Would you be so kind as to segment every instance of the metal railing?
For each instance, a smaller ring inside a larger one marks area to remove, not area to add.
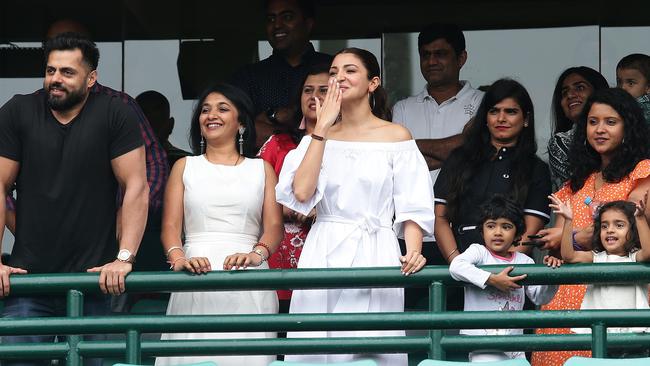
[[[197,276],[184,273],[151,272],[130,274],[126,281],[128,292],[156,292],[226,290],[251,290],[284,288],[301,289],[392,287],[425,286],[430,290],[429,311],[396,313],[228,315],[176,316],[150,315],[120,315],[100,317],[83,317],[83,294],[98,293],[98,275],[86,273],[12,276],[12,295],[67,294],[67,316],[46,318],[5,318],[0,320],[0,335],[67,335],[66,341],[59,343],[0,344],[0,359],[34,359],[65,358],[68,366],[81,365],[82,357],[124,357],[128,363],[139,363],[142,355],[173,356],[196,354],[252,355],[258,354],[365,353],[398,353],[427,352],[430,358],[445,359],[445,350],[468,351],[479,349],[497,349],[506,351],[557,350],[592,349],[594,356],[605,358],[608,346],[626,348],[650,343],[650,334],[607,334],[607,327],[650,326],[650,311],[639,310],[540,311],[492,312],[447,312],[444,307],[446,287],[463,285],[451,279],[447,266],[428,266],[419,273],[406,277],[396,268],[327,269],[219,271]],[[523,284],[636,283],[650,283],[650,266],[643,264],[587,264],[564,266],[556,270],[542,265],[519,265],[510,275],[528,274]],[[350,330],[428,330],[427,336],[340,338],[181,340],[168,341],[142,341],[142,333],[205,332],[249,332],[312,331],[327,331]],[[443,334],[445,329],[546,328],[550,327],[591,327],[593,334],[490,336],[452,336]],[[84,341],[82,335],[124,333],[125,340]],[[497,273],[505,266],[483,266],[487,270]]]

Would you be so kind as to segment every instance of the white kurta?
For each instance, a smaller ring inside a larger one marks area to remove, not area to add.
[[[413,140],[394,143],[327,141],[316,191],[308,202],[299,202],[293,194],[292,185],[295,173],[312,139],[307,135],[295,150],[291,151],[286,157],[276,190],[277,201],[295,211],[307,214],[316,206],[317,218],[308,235],[298,264],[298,268],[336,268],[390,266],[400,266],[400,251],[395,232],[401,233],[404,221],[413,220],[427,233],[433,233],[433,202],[431,180],[426,163]],[[297,290],[293,292],[290,313],[403,312],[403,288],[372,289]],[[336,362],[372,357],[382,365],[407,365],[407,355],[365,355],[305,355],[287,356],[286,360],[314,362]],[[337,331],[333,332],[291,332],[287,335],[294,338],[309,337],[394,336],[404,335],[403,331]]]

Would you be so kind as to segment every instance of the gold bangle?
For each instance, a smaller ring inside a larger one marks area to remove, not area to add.
[[[168,258],[170,254],[173,250],[179,250],[183,251],[182,247],[180,246],[174,246],[170,248],[169,248],[166,253],[166,257]]]
[[[455,253],[458,252],[458,248],[454,249],[451,253],[449,253],[447,257],[447,261],[449,261],[450,257]]]

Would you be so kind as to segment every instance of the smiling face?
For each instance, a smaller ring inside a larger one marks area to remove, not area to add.
[[[650,94],[650,83],[639,70],[628,68],[623,69],[619,67],[616,71],[616,77],[617,87],[624,90],[634,97],[638,98],[646,94]]]
[[[624,121],[617,111],[607,104],[593,103],[588,113],[586,131],[587,141],[595,151],[603,157],[610,157],[618,148],[622,143],[624,136]]]
[[[376,76],[368,79],[368,71],[361,60],[355,55],[351,53],[341,53],[336,56],[333,61],[329,73],[330,77],[334,77],[339,83],[342,94],[342,101],[344,102],[364,97],[367,99],[368,93],[372,93],[380,84],[379,77]]]
[[[627,242],[630,229],[630,223],[625,215],[622,211],[615,209],[609,209],[601,214],[600,237],[601,243],[608,254],[623,256],[627,254],[627,250],[625,249],[625,245]]]
[[[232,144],[237,133],[240,125],[238,118],[238,111],[232,102],[220,93],[213,92],[208,95],[202,103],[200,109],[199,121],[201,134],[208,143],[227,143]]]
[[[520,105],[512,98],[506,98],[498,103],[488,110],[487,117],[487,123],[493,145],[496,147],[505,146],[512,146],[516,143],[527,122]]]
[[[516,238],[516,227],[513,222],[505,218],[498,218],[496,219],[489,219],[484,222],[482,228],[482,234],[486,247],[493,253],[503,257],[509,258],[510,256],[509,250]]]
[[[459,83],[459,73],[467,58],[465,50],[458,56],[454,49],[443,37],[430,43],[422,45],[419,50],[420,60],[420,66],[421,72],[430,87],[446,86]]]
[[[301,110],[306,120],[316,122],[316,105],[315,98],[319,98],[321,105],[327,92],[329,76],[327,72],[314,75],[309,75],[306,79],[301,92]]]
[[[93,86],[96,80],[96,72],[90,70],[90,68],[83,60],[82,52],[78,49],[72,50],[58,50],[50,52],[48,58],[43,86],[48,96],[48,103],[51,109],[57,111],[67,111],[83,102],[88,94],[89,88]]]
[[[282,52],[290,52],[302,49],[309,40],[309,35],[313,26],[313,20],[305,16],[295,0],[272,0],[268,2],[267,12],[266,31],[268,40],[273,49]]]
[[[574,73],[567,76],[562,83],[560,104],[564,113],[567,118],[575,123],[578,119],[583,108],[584,104],[591,94],[593,94],[594,90],[593,86],[584,78],[578,74]]]

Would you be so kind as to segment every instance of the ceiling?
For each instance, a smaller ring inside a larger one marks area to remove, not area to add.
[[[313,39],[341,39],[378,37],[385,32],[404,32],[417,31],[425,25],[434,21],[460,24],[463,29],[503,29],[590,25],[615,26],[650,26],[650,0],[548,0],[544,1],[522,0],[402,0],[398,1],[380,0],[316,0],[317,24],[313,35]],[[120,41],[126,39],[183,39],[233,37],[264,39],[262,0],[212,1],[190,0],[66,0],[52,1],[28,0],[5,0],[0,2],[0,41],[41,41],[49,24],[58,19],[74,19],[87,26],[96,41]]]

